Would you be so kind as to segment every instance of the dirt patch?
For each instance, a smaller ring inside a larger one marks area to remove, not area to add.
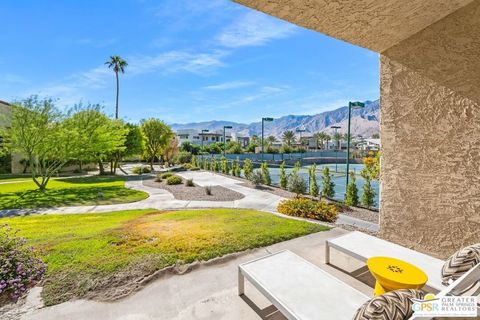
[[[211,186],[211,195],[207,195],[205,187],[197,186],[196,183],[194,187],[188,187],[183,184],[175,185],[167,185],[164,180],[161,182],[157,182],[153,179],[143,180],[143,185],[150,187],[163,189],[169,191],[177,200],[196,201],[231,201],[243,199],[244,195],[230,189],[220,186]]]

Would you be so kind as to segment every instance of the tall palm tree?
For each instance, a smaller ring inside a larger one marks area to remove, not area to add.
[[[111,59],[105,62],[105,64],[109,67],[107,68],[112,68],[115,73],[116,77],[116,105],[115,118],[118,119],[118,115],[119,93],[119,72],[124,73],[128,63],[119,56],[118,55],[114,55],[109,58]]]
[[[287,145],[290,147],[291,147],[294,142],[295,144],[295,132],[291,130],[287,130],[289,131],[285,131],[282,136],[282,141]]]
[[[332,138],[330,135],[326,134],[325,133],[326,148],[327,149],[329,149],[329,141],[333,139]]]
[[[315,140],[317,149],[320,147],[318,146],[323,146],[320,148],[324,149],[324,143],[328,135],[324,132],[317,132],[319,133],[315,133],[313,136]]]
[[[337,149],[339,149],[339,144],[342,139],[343,139],[344,135],[341,135],[343,134],[337,132],[337,133],[334,134],[333,139],[336,141]]]

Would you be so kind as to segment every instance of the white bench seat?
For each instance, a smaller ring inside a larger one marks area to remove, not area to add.
[[[427,274],[428,278],[427,286],[437,292],[441,291],[446,288],[441,281],[441,270],[444,264],[444,261],[416,251],[404,247],[357,231],[355,231],[336,238],[326,240],[325,253],[325,262],[330,264],[330,248],[334,248],[361,261],[365,262],[370,258],[376,256],[385,256],[400,259],[410,263],[420,268]]]
[[[254,286],[288,319],[308,320],[323,319],[350,320],[361,305],[369,299],[369,297],[327,273],[318,267],[289,251],[285,250],[239,265],[239,282],[238,287],[239,295],[244,295],[244,277]]]

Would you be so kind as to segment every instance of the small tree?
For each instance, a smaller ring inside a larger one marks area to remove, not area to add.
[[[287,187],[290,192],[292,192],[296,193],[297,197],[302,194],[305,194],[307,190],[307,185],[305,179],[299,174],[298,170],[294,170],[289,174],[288,179],[288,183]]]
[[[197,163],[195,155],[192,155],[191,162],[192,163],[190,163],[192,167],[196,167],[197,165]]]
[[[239,177],[241,172],[240,161],[238,157],[237,157],[235,161],[234,162],[234,166],[233,175],[237,177]]]
[[[350,181],[347,187],[345,198],[345,204],[346,204],[350,206],[357,206],[359,202],[358,191],[358,189],[356,183],[355,174],[352,172],[350,172]]]
[[[271,185],[271,177],[269,171],[269,170],[267,162],[263,162],[261,165],[261,170],[263,179],[263,183],[266,185]]]
[[[280,184],[281,188],[286,189],[288,181],[285,169],[285,162],[283,161],[280,166]]]
[[[253,166],[252,161],[248,158],[244,161],[243,166],[243,167],[245,178],[249,179],[249,177],[251,174],[253,170]]]
[[[322,178],[322,194],[324,197],[333,198],[335,194],[335,188],[334,190],[335,185],[331,178],[331,176],[329,172],[329,167],[325,166],[322,172],[323,173]]]
[[[317,197],[319,194],[319,190],[316,177],[316,166],[315,164],[309,168],[309,172],[310,190],[310,195],[314,197]]]
[[[210,163],[208,158],[205,159],[204,168],[206,170],[210,170]]]
[[[262,184],[263,180],[263,176],[260,170],[254,170],[249,176],[249,181],[256,187],[260,186]]]
[[[153,163],[155,159],[160,156],[163,148],[170,142],[174,135],[170,127],[162,121],[154,118],[150,118],[142,121],[141,127],[144,138],[145,144],[145,154],[150,160],[150,166],[153,171]]]
[[[365,180],[363,187],[362,199],[362,203],[368,208],[374,207],[375,203],[375,196],[376,194],[374,190],[371,185],[371,180],[370,175],[366,174],[362,174],[362,176]]]
[[[301,164],[298,160],[295,164],[294,169],[295,170],[299,171],[301,168]]]
[[[25,155],[29,162],[32,179],[40,190],[44,191],[52,175],[58,172],[69,160],[73,158],[77,149],[76,142],[78,141],[68,129],[65,125],[63,114],[55,108],[53,101],[50,99],[40,100],[35,95],[17,104],[12,108],[11,127],[7,129],[5,133],[12,149]]]
[[[218,162],[216,158],[214,157],[213,156],[211,163],[211,170],[215,172],[218,172]]]
[[[221,160],[221,170],[223,174],[227,174],[228,175],[230,170],[228,162],[226,158],[224,157],[222,157]]]

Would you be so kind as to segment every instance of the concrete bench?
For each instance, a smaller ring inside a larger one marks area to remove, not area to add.
[[[238,272],[238,295],[244,295],[244,282],[245,278],[267,298],[287,319],[306,320],[325,319],[350,320],[361,305],[369,299],[369,297],[327,273],[318,267],[289,251],[285,250],[239,265]]]

